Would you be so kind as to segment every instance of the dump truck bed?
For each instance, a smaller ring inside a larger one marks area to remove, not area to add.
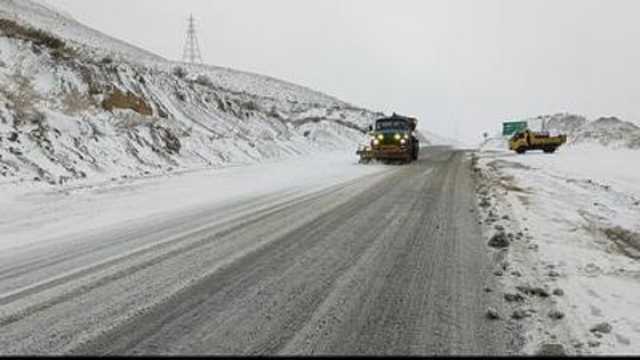
[[[529,130],[524,131],[516,134],[510,139],[509,144],[510,149],[520,154],[533,150],[541,150],[547,153],[553,153],[561,146],[566,143],[567,139],[566,135],[551,136],[549,133],[539,132],[533,132]]]

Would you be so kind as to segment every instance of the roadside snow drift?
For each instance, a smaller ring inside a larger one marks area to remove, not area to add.
[[[479,151],[476,161],[479,178],[479,200],[487,237],[496,239],[503,234],[508,241],[496,250],[497,266],[496,275],[502,279],[506,290],[505,300],[513,306],[514,314],[507,314],[527,330],[525,353],[535,353],[561,344],[565,353],[586,354],[638,354],[640,350],[640,169],[637,163],[639,151],[590,144],[565,146],[555,155],[533,152],[523,155],[497,150]],[[579,125],[576,133],[586,133],[586,128],[599,128],[606,120]],[[614,125],[601,128],[600,135],[613,133],[620,123],[616,121]],[[610,140],[597,139],[600,144]]]

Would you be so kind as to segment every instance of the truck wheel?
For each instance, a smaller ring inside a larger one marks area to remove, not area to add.
[[[555,153],[556,149],[555,147],[548,147],[543,150],[544,152],[550,154]]]
[[[525,154],[526,152],[526,148],[522,147],[518,147],[520,148],[516,149],[516,152],[519,154]]]

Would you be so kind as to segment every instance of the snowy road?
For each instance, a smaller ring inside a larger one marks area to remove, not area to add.
[[[491,322],[484,317],[492,298],[482,290],[490,284],[490,262],[475,214],[470,160],[466,152],[430,147],[418,164],[375,171],[313,191],[275,191],[209,207],[205,203],[170,216],[157,217],[155,222],[134,222],[69,241],[14,249],[0,256],[0,353],[5,354],[337,354],[468,354],[509,352],[512,337],[503,322]]]

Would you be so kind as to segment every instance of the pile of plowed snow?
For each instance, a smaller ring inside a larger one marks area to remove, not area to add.
[[[1,0],[0,9],[0,184],[18,184],[39,182],[57,184],[88,179],[98,181],[172,172],[177,170],[213,167],[231,164],[247,164],[319,152],[354,150],[366,137],[366,130],[371,121],[382,114],[357,107],[310,89],[268,77],[211,66],[193,66],[172,62],[86,27],[63,13],[29,0]]]
[[[637,354],[640,350],[640,261],[640,168],[634,165],[638,155],[636,150],[582,144],[565,148],[553,155],[530,153],[523,155],[505,152],[479,152],[475,156],[479,203],[487,241],[500,233],[513,240],[506,243],[508,250],[496,249],[496,276],[502,285],[510,316],[523,327],[525,340],[524,354],[537,354],[547,344],[562,344],[567,355],[604,354]],[[525,317],[516,316],[523,310],[529,313]],[[527,289],[538,289],[537,296]]]

